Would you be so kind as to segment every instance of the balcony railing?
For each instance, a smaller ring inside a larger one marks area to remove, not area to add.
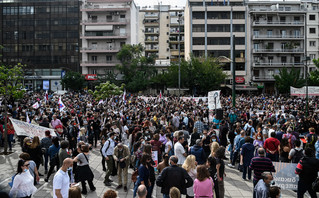
[[[121,18],[120,19],[108,20],[91,20],[93,19],[83,20],[80,22],[84,23],[127,23],[128,21],[127,19]]]
[[[274,80],[274,79],[273,75],[261,75],[257,76],[253,76],[253,80]]]
[[[278,8],[273,8],[267,7],[269,8],[263,7],[259,8],[251,8],[250,11],[269,11],[267,12],[272,11],[276,12],[281,11],[287,11],[285,12],[290,11],[306,11],[306,9],[300,8],[294,7],[296,8],[288,7],[280,7],[277,9]]]
[[[81,64],[97,64],[101,65],[106,64],[118,64],[122,63],[118,60],[113,60],[115,61],[81,61]]]
[[[105,32],[101,34],[99,33],[100,34],[94,33],[85,33],[84,36],[98,36],[96,37],[103,36],[127,36],[127,34],[125,33],[117,33],[119,34],[113,33],[107,33]],[[81,35],[82,37],[82,34]]]
[[[301,62],[282,62],[278,63],[270,62],[255,62],[254,61],[253,66],[267,66],[267,67],[271,66],[275,67],[279,67],[287,65],[301,66],[305,65]]]
[[[255,21],[254,20],[253,25],[302,25],[305,23],[302,21],[287,21],[289,22],[283,21]]]
[[[107,50],[112,51],[118,51],[121,49],[117,47],[84,47],[80,49],[83,51],[109,51]]]
[[[253,52],[258,53],[266,52],[273,53],[289,52],[296,53],[296,52],[299,53],[304,52],[304,49],[300,48],[295,48],[297,49],[253,49]]]
[[[273,38],[304,38],[304,36],[302,35],[281,35],[276,34],[274,35],[255,35],[254,34],[253,39],[258,39],[258,38],[262,39]]]
[[[90,5],[86,4],[82,6],[82,9],[112,9],[125,8],[129,8],[129,6],[117,5],[112,6],[114,5]]]

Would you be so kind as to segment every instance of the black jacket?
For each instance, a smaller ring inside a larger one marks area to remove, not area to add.
[[[161,193],[169,195],[169,191],[171,187],[176,187],[180,190],[181,194],[186,194],[186,188],[190,187],[193,185],[193,181],[191,177],[188,174],[186,170],[182,168],[175,165],[173,165],[165,168],[158,177],[156,181],[157,186],[162,187],[161,189]]]

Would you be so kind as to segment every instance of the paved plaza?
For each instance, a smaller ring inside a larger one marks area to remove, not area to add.
[[[241,177],[241,173],[234,169],[232,169],[226,166],[225,191],[225,197],[243,198],[252,197],[252,181],[244,181]],[[98,147],[91,152],[90,165],[95,176],[94,183],[97,191],[93,192],[88,191],[87,195],[81,197],[85,197],[92,198],[100,197],[109,189],[115,189],[117,185],[117,177],[112,178],[114,181],[110,187],[106,187],[103,183],[105,174],[102,169],[100,152]],[[9,192],[10,188],[8,184],[15,172],[17,166],[18,156],[21,152],[20,145],[19,147],[17,143],[13,150],[15,152],[7,156],[0,155],[0,190]],[[54,175],[53,173],[50,180],[48,183],[44,182],[44,178],[41,176],[40,183],[36,186],[38,190],[33,197],[36,198],[48,198],[53,196],[52,191],[52,180]],[[118,198],[133,198],[133,184],[130,180],[132,171],[130,168],[129,170],[128,192],[124,192],[123,188],[118,191]],[[282,193],[282,197],[288,198],[289,197],[296,197],[296,193],[292,191],[285,191],[285,189]],[[156,187],[153,192],[153,197],[162,197],[159,187]],[[41,166],[39,172],[43,174],[45,169]],[[224,162],[227,164],[227,161]]]

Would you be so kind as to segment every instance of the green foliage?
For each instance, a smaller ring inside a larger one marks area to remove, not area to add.
[[[318,59],[314,59],[312,60],[315,65],[317,69],[313,71],[311,71],[309,76],[309,80],[308,84],[312,86],[319,86],[319,57]]]
[[[118,69],[124,74],[124,82],[128,91],[132,92],[136,92],[147,89],[151,83],[150,78],[155,74],[156,70],[154,66],[155,61],[154,57],[146,57],[141,55],[144,50],[143,46],[140,44],[136,45],[124,45],[117,55],[117,59],[121,60],[122,65],[118,65]]]
[[[82,74],[78,72],[68,71],[65,75],[61,81],[61,83],[65,88],[70,89],[74,91],[77,91],[83,89],[85,82],[85,78]]]
[[[94,93],[92,90],[87,91],[97,100],[101,100],[101,99],[105,100],[105,99],[110,97],[112,96],[119,95],[120,95],[124,92],[122,91],[124,88],[124,84],[120,87],[108,81],[105,83],[100,83],[97,87],[96,85]]]
[[[227,76],[223,71],[223,70],[217,61],[213,58],[209,58],[205,59],[192,57],[190,61],[186,61],[182,60],[180,68],[181,72],[181,88],[188,88],[193,95],[192,90],[196,89],[198,94],[207,94],[207,92],[218,89]],[[152,81],[155,86],[162,86],[173,87],[178,88],[178,79],[179,69],[178,64],[172,64],[168,69],[166,73],[155,76]]]
[[[0,65],[0,93],[4,98],[7,101],[13,99],[18,99],[22,98],[24,93],[25,93],[25,90],[21,89],[23,88],[22,82],[23,78],[23,69],[21,64],[19,64],[14,66],[10,66]]]
[[[289,70],[286,68],[284,68],[280,69],[279,74],[280,75],[274,75],[275,81],[275,85],[279,92],[280,93],[286,94],[290,92],[290,86],[294,87],[299,88],[305,85],[306,80],[301,78],[300,75],[300,69],[297,69],[293,67]]]

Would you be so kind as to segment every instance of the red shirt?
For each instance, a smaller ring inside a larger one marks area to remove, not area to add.
[[[270,151],[274,151],[276,150],[275,154],[276,153],[278,153],[278,146],[280,145],[280,141],[278,139],[271,137],[269,138],[267,138],[264,143],[264,147],[267,153],[270,153]]]

